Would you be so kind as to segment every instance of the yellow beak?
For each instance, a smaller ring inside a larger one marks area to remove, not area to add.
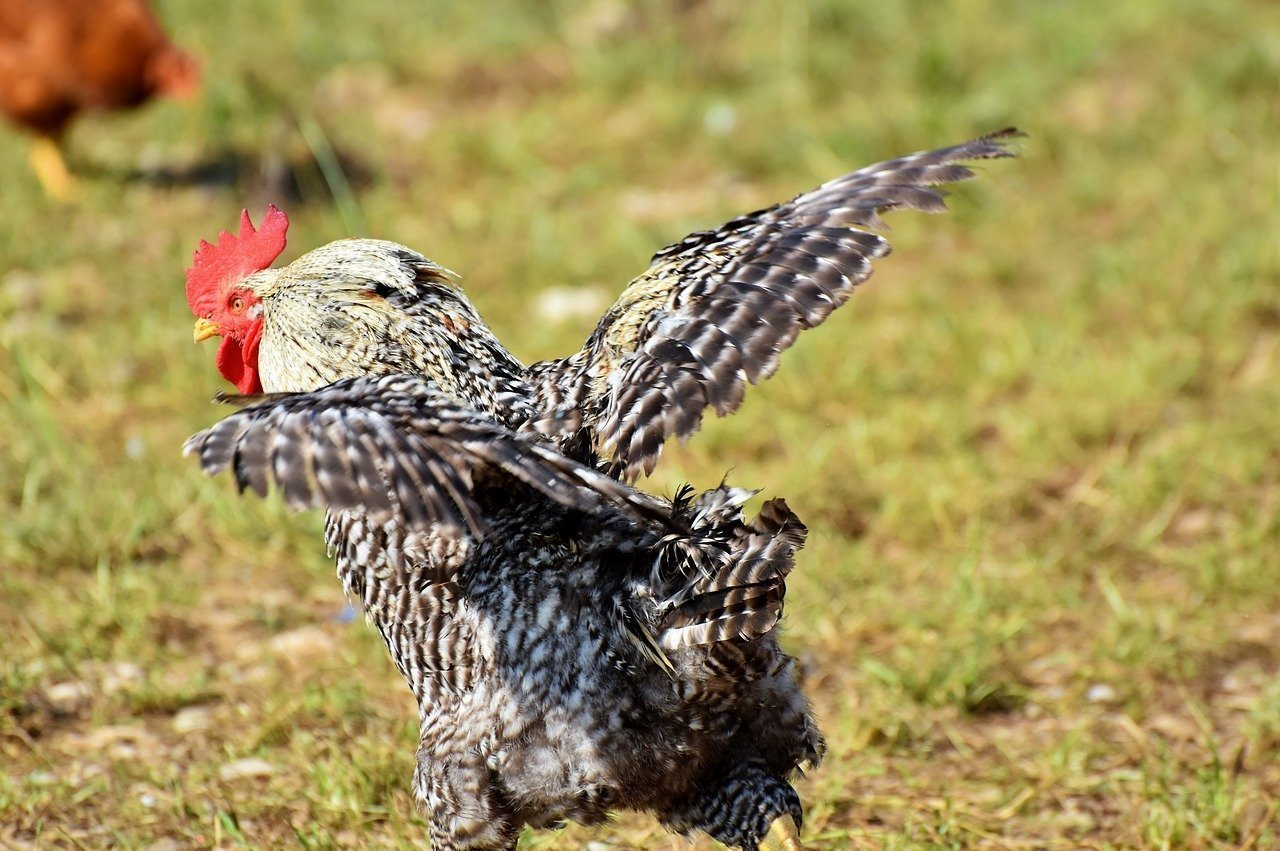
[[[211,337],[220,335],[220,329],[217,324],[207,319],[200,318],[196,320],[194,328],[194,342],[199,343]]]

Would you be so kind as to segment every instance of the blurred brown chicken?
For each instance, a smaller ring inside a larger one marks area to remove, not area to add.
[[[76,113],[86,109],[124,109],[138,106],[155,95],[182,97],[196,93],[199,85],[199,67],[192,57],[171,44],[145,0],[0,0],[0,110],[9,120],[37,134],[31,154],[32,167],[47,193],[61,200],[73,195],[74,183],[66,167],[60,147],[63,134]]]

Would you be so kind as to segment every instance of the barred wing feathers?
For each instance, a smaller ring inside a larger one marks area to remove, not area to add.
[[[585,429],[609,474],[630,480],[653,471],[667,437],[687,438],[698,429],[707,406],[723,416],[739,408],[747,386],[767,378],[776,369],[780,353],[792,344],[800,331],[821,324],[872,272],[872,261],[891,251],[884,237],[859,228],[882,228],[882,212],[903,208],[939,213],[946,208],[941,194],[932,187],[975,177],[965,161],[1013,156],[1004,144],[1019,133],[1011,128],[962,144],[877,163],[836,179],[790,201],[738,218],[715,230],[698,232],[656,253],[647,272],[632,282],[594,330],[583,349],[569,358],[532,365],[529,372],[544,413],[531,427],[545,434],[566,436]]]
[[[489,417],[457,404],[424,378],[405,375],[350,378],[309,393],[250,396],[248,406],[187,440],[183,454],[196,456],[209,476],[231,468],[239,490],[251,489],[263,497],[273,481],[293,510],[324,506],[336,511],[359,510],[380,521],[398,519],[415,528],[441,526],[483,535],[487,522],[472,497],[476,476],[504,476],[526,484],[562,506],[590,513],[610,512],[669,528],[673,522],[669,512],[655,499],[567,457],[532,436],[519,435]]]

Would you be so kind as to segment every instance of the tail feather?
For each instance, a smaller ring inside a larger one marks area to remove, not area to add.
[[[757,517],[749,523],[742,523],[739,502],[731,498],[717,498],[723,491],[714,491],[706,496],[705,506],[715,505],[716,509],[702,515],[714,515],[714,522],[722,535],[726,509],[732,506],[736,522],[725,551],[712,570],[700,573],[668,598],[661,607],[658,641],[664,650],[735,640],[749,641],[767,634],[775,627],[782,613],[786,577],[794,566],[795,553],[803,546],[807,533],[805,526],[780,498],[766,502]],[[695,521],[694,534],[702,530]]]
[[[749,640],[768,633],[776,624],[781,614],[781,599],[770,599],[754,610],[735,614],[723,613],[710,620],[664,630],[659,638],[663,650],[675,650],[683,647],[713,644],[734,639]]]
[[[691,586],[681,592],[679,602],[668,615],[668,619],[678,615],[683,618],[690,620],[722,610],[740,609],[747,610],[751,602],[762,596],[770,595],[781,582],[781,577],[775,572],[776,564],[756,559],[752,565],[744,566],[750,568],[753,577],[759,575],[759,579],[744,577],[740,580],[722,574],[710,577],[708,582],[698,582],[698,587],[714,583],[710,589]]]

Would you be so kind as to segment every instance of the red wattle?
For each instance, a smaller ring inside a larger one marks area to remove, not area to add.
[[[258,372],[258,351],[261,338],[262,324],[260,320],[252,325],[243,346],[240,342],[225,335],[216,355],[216,365],[221,375],[230,382],[243,394],[249,395],[263,392]]]
[[[243,359],[249,378],[245,386],[240,388],[242,393],[249,394],[256,394],[264,392],[259,376],[259,350],[263,329],[263,322],[260,318],[252,323],[245,342]]]

